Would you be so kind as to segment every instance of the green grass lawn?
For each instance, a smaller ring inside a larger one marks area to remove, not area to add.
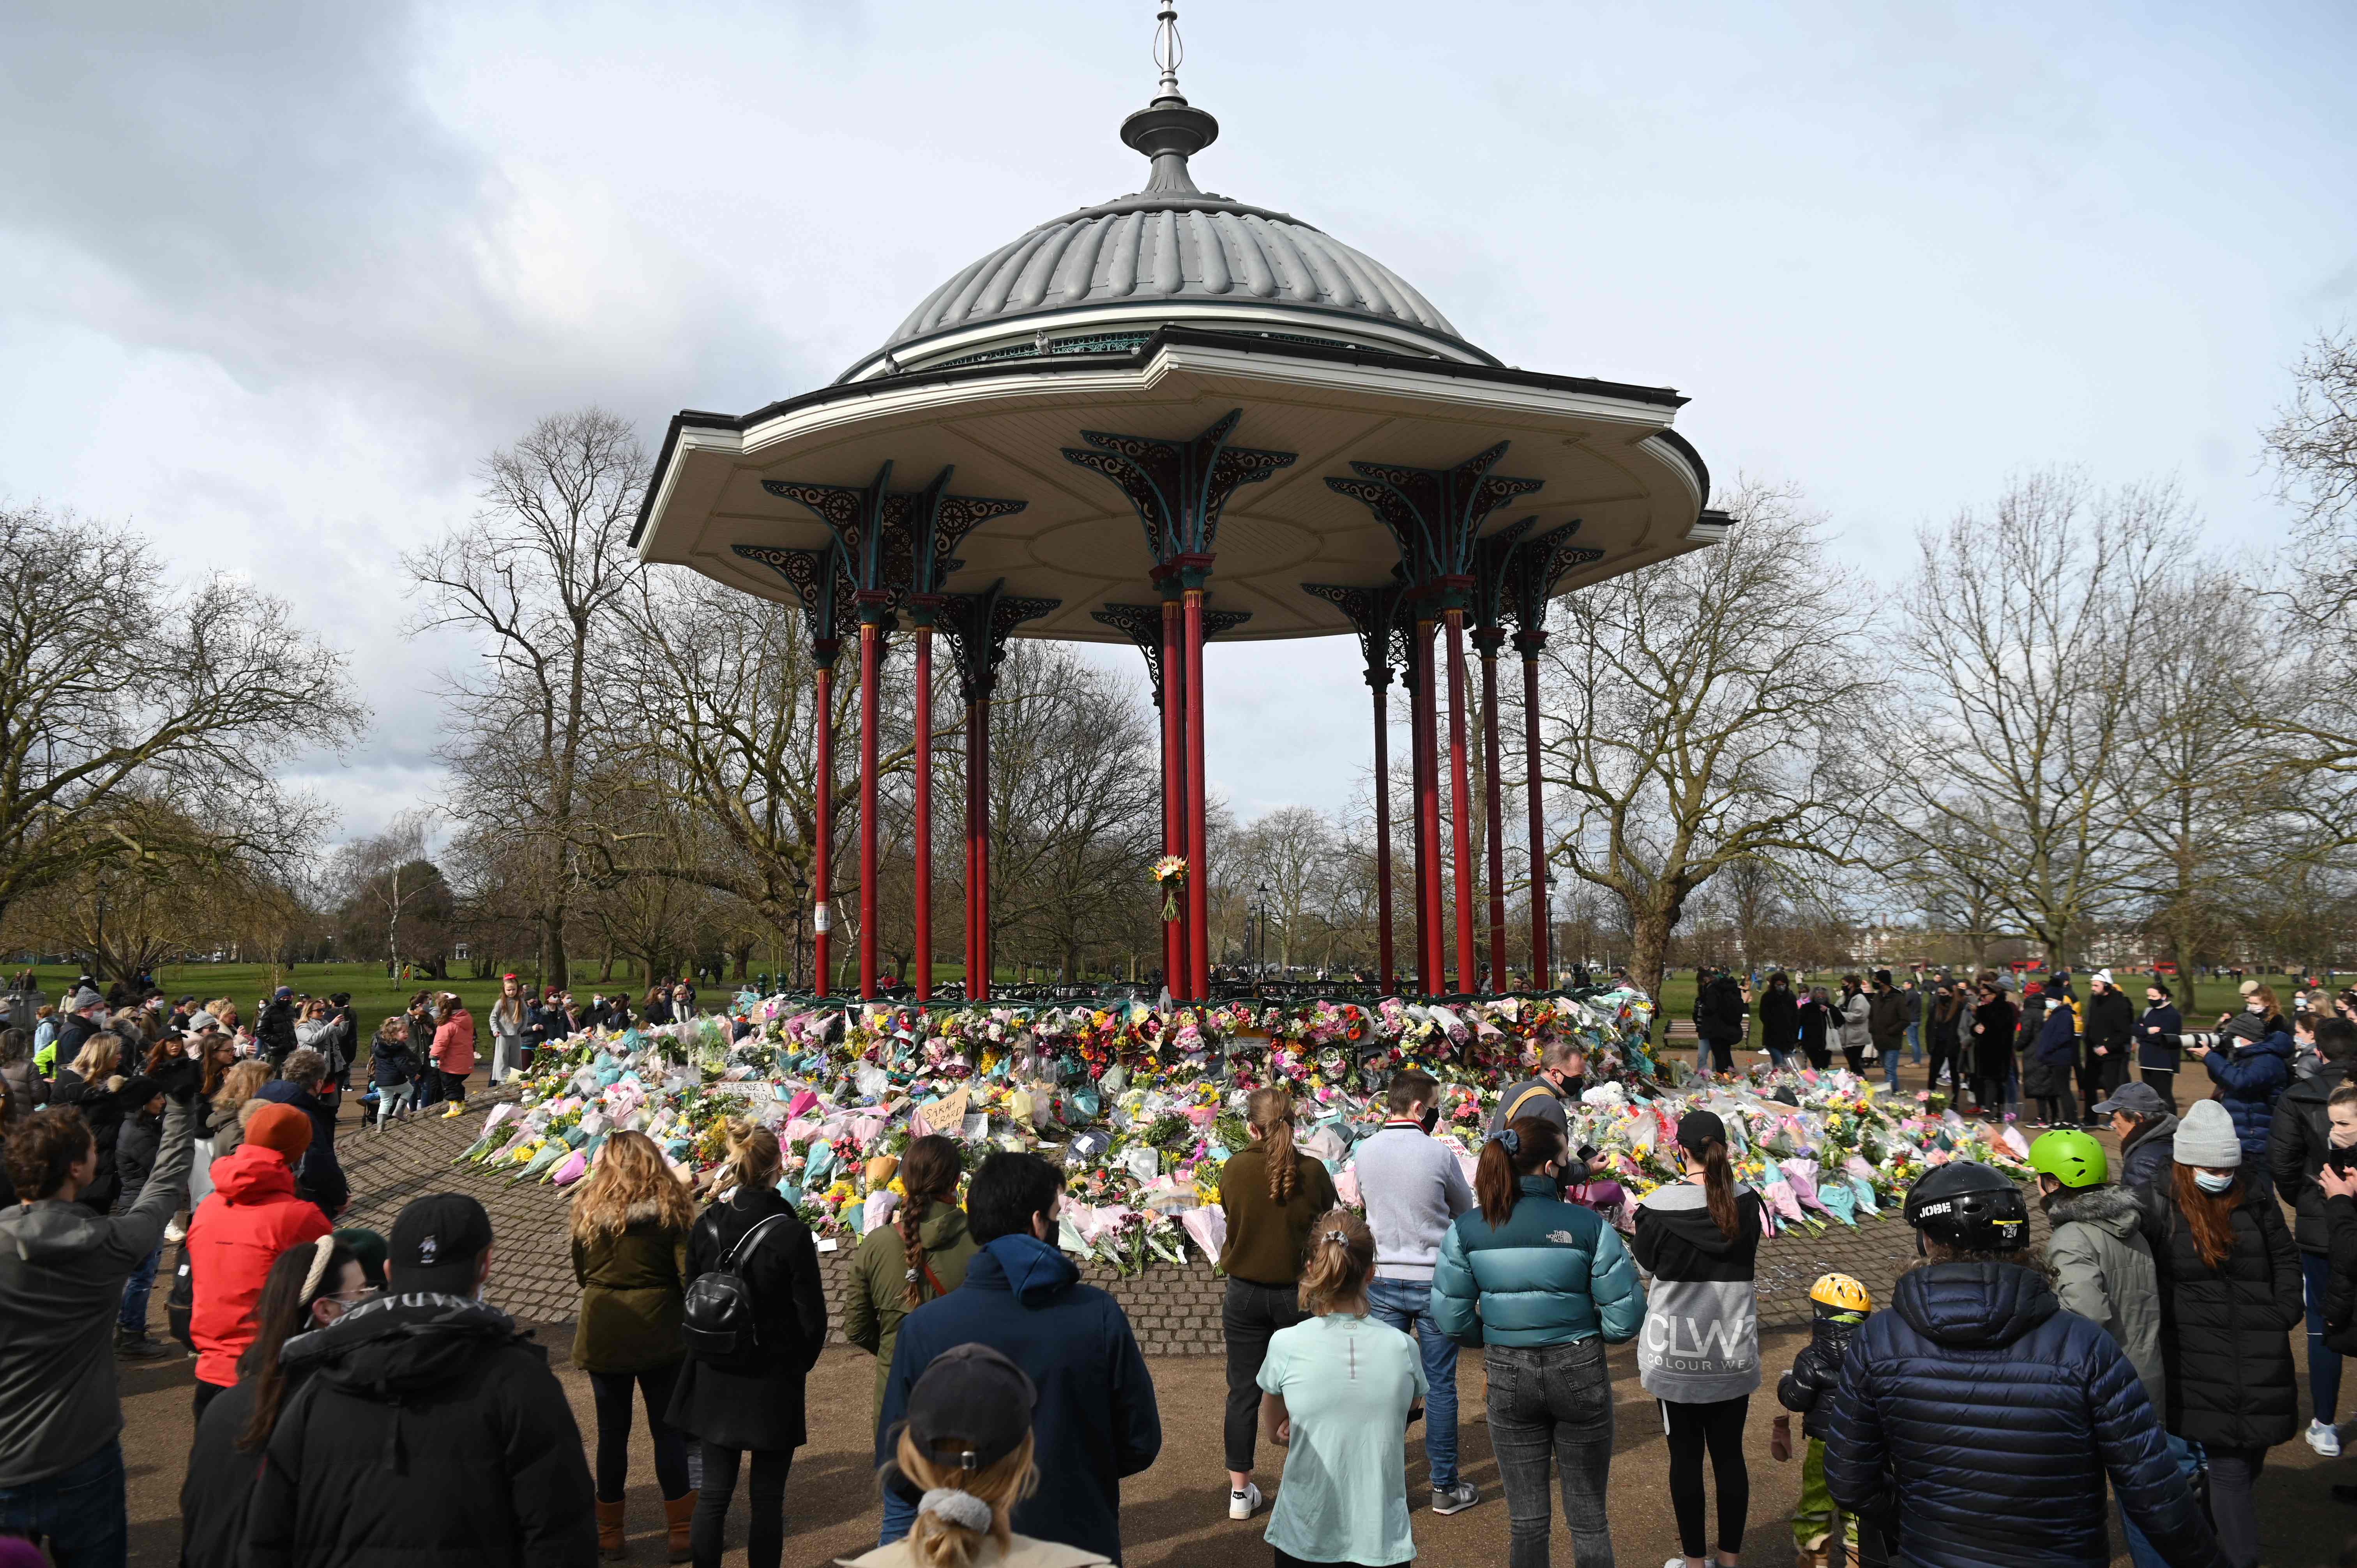
[[[401,983],[388,979],[383,964],[304,964],[279,972],[279,983],[291,986],[298,995],[322,996],[349,992],[366,1039],[384,1017],[403,1010],[415,991],[431,988],[457,993],[486,1031],[488,1010],[500,993],[499,981],[465,979]],[[171,965],[156,972],[157,984],[170,1000],[193,993],[203,1002],[226,995],[237,1005],[241,1020],[250,1027],[257,1015],[257,1004],[272,989],[272,970],[268,965],[224,963]],[[54,1003],[80,972],[72,966],[38,966],[35,971],[41,988]]]

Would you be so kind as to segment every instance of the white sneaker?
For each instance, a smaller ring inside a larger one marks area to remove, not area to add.
[[[2341,1445],[2337,1427],[2319,1420],[2311,1420],[2304,1434],[2308,1445],[2321,1457],[2335,1458],[2341,1455]]]
[[[1249,1520],[1264,1506],[1265,1497],[1255,1484],[1248,1482],[1242,1491],[1232,1490],[1229,1495],[1229,1517],[1235,1520]]]
[[[168,1224],[164,1233],[163,1240],[166,1244],[177,1245],[186,1240],[186,1229],[176,1220]]]

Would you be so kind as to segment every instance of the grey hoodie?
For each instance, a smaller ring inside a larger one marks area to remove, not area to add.
[[[0,1489],[38,1482],[87,1460],[118,1434],[122,1426],[112,1340],[126,1278],[158,1247],[166,1224],[186,1201],[195,1122],[192,1105],[168,1101],[156,1162],[136,1202],[123,1215],[100,1219],[80,1205],[47,1198],[0,1212]]]
[[[2116,1186],[2060,1191],[2046,1207],[2054,1226],[2046,1254],[2055,1277],[2055,1293],[2062,1306],[2104,1328],[2134,1367],[2156,1412],[2166,1411],[2163,1359],[2160,1348],[2161,1305],[2155,1262],[2140,1229],[2141,1208],[2132,1194]]]

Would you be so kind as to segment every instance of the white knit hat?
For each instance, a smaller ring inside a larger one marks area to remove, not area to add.
[[[2243,1152],[2230,1114],[2223,1104],[2216,1101],[2203,1101],[2196,1102],[2181,1118],[2174,1136],[2173,1155],[2176,1164],[2216,1169],[2237,1168],[2243,1162]]]

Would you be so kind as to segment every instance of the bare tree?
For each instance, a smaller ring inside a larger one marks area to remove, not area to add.
[[[2172,485],[2131,485],[2104,493],[2075,471],[2042,471],[2018,479],[1988,511],[1968,510],[1919,536],[1919,563],[1893,654],[1910,688],[1885,733],[1893,765],[1873,794],[1881,828],[1916,859],[1938,856],[1967,870],[1974,885],[1994,894],[2004,920],[2061,961],[2132,894],[2143,859],[2133,827],[2143,781],[2115,757],[2133,738],[2147,643],[2167,633],[2155,616],[2169,570],[2192,546],[2188,510]]]
[[[2285,698],[2276,637],[2250,618],[2251,588],[2229,573],[2197,564],[2169,574],[2154,596],[2152,616],[2165,630],[2140,649],[2133,740],[2114,754],[2115,766],[2131,775],[2119,783],[2139,873],[2133,889],[2147,906],[2146,926],[2161,938],[2177,966],[2186,1015],[2193,1015],[2198,962],[2210,960],[2231,931],[2255,879],[2266,876],[2298,836],[2286,820],[2296,773],[2277,766],[2277,739],[2255,734],[2247,715],[2279,711]]]
[[[318,800],[289,792],[275,777],[278,763],[304,746],[341,747],[356,736],[366,714],[349,685],[343,657],[297,630],[284,603],[224,576],[185,591],[171,586],[147,542],[125,529],[27,506],[0,510],[0,918],[16,902],[110,864],[222,864],[244,856],[290,865],[308,850],[331,816]]]
[[[381,924],[388,965],[397,966],[401,959],[402,919],[442,878],[427,860],[427,838],[436,810],[425,806],[397,814],[378,834],[347,843],[335,854],[332,876],[352,903],[368,908]]]
[[[536,916],[541,930],[541,972],[552,985],[568,983],[564,936],[577,840],[583,751],[588,740],[591,678],[605,650],[611,611],[640,569],[627,542],[650,467],[646,455],[627,421],[593,407],[544,419],[514,446],[494,452],[482,467],[481,507],[473,521],[425,551],[403,555],[403,564],[428,602],[432,625],[453,625],[475,631],[484,644],[485,673],[451,681],[460,726],[445,753],[457,775],[454,809],[468,822],[516,834],[538,847],[547,869]]]
[[[1266,886],[1269,912],[1276,926],[1277,961],[1281,970],[1292,967],[1296,942],[1307,943],[1317,935],[1333,888],[1336,854],[1334,828],[1322,813],[1310,807],[1296,805],[1273,809],[1246,825],[1238,838],[1241,876],[1256,887]]]
[[[1076,978],[1089,958],[1151,945],[1139,929],[1155,911],[1146,870],[1159,851],[1159,792],[1150,712],[1131,683],[1049,642],[1017,641],[1001,668],[991,739],[993,917],[996,929],[1054,958],[1066,979]]]
[[[2249,725],[2283,744],[2276,765],[2301,787],[2300,808],[2309,819],[2310,854],[2328,854],[2357,845],[2357,721],[2352,721],[2345,695],[2357,682],[2357,332],[2320,336],[2294,367],[2294,396],[2264,435],[2280,496],[2298,510],[2295,548],[2283,553],[2287,578],[2274,597],[2297,660],[2276,704],[2248,709]]]
[[[1821,522],[1792,489],[1741,484],[1727,506],[1744,520],[1721,544],[1602,583],[1557,601],[1542,667],[1544,783],[1567,815],[1555,834],[1551,858],[1621,901],[1633,930],[1632,979],[1657,995],[1671,937],[1694,893],[1722,870],[1747,861],[1773,861],[1792,870],[1846,862],[1855,839],[1866,730],[1880,689],[1861,646],[1868,611],[1862,585],[1824,554]]]

